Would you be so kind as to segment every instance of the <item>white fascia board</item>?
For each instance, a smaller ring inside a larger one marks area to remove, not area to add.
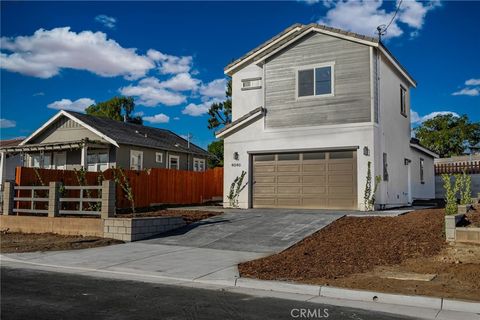
[[[250,121],[251,121],[258,117],[258,116],[263,114],[263,110],[259,110],[259,111],[253,114],[249,117],[237,123],[231,127],[215,135],[217,137],[215,138],[220,138],[229,133],[235,130],[239,127]]]
[[[388,60],[408,81],[412,86],[412,87],[416,88],[416,84],[414,80],[403,70],[396,61],[391,55],[390,53],[385,50],[382,46],[378,46],[378,47],[380,50],[380,51]]]
[[[271,43],[267,45],[261,49],[247,56],[243,59],[238,62],[234,65],[224,71],[224,74],[229,75],[231,71],[232,71],[247,60],[253,58],[259,54],[263,52],[280,41],[281,40],[288,36],[292,33],[297,31],[302,28],[299,26],[295,28],[294,28],[277,39]]]
[[[434,152],[427,149],[423,147],[416,144],[409,143],[411,147],[423,152],[433,157],[434,158],[439,158],[439,155]]]
[[[63,110],[61,110],[45,123],[38,129],[28,137],[19,144],[19,146],[23,146],[33,138],[42,132],[61,116],[65,116],[74,121],[78,123],[84,127],[102,138],[111,143],[117,147],[119,147],[119,146],[116,141],[107,136],[90,126],[86,124],[67,112]]]
[[[20,143],[19,146],[23,146],[24,145],[34,137],[36,136],[44,130],[51,124],[61,116],[64,115],[64,112],[65,111],[61,110],[46,122],[39,128],[29,136]]]

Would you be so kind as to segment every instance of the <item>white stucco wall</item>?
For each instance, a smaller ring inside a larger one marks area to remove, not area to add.
[[[375,158],[377,163],[375,175],[383,175],[383,152],[387,153],[387,158],[389,179],[380,183],[377,194],[377,198],[376,204],[391,207],[407,205],[409,201],[408,188],[408,165],[405,165],[405,159],[409,159],[411,154],[410,149],[410,98],[409,85],[394,69],[386,60],[383,56],[379,62],[380,83],[379,88],[380,101],[379,114],[379,122],[378,129],[375,130],[376,138]],[[400,85],[407,89],[407,97],[406,101],[407,109],[407,117],[403,116],[400,111]]]
[[[434,158],[424,153],[413,148],[411,148],[411,164],[410,162],[412,189],[412,193],[413,199],[435,199],[435,185],[434,162]],[[420,170],[420,159],[424,159],[424,184],[421,183]]]
[[[232,77],[232,99],[235,103],[235,106],[232,110],[232,119],[233,121],[246,114],[256,108],[263,106],[263,93],[264,89],[263,82],[263,69],[255,64],[253,63],[236,72]],[[262,77],[262,89],[242,90],[242,79],[256,78],[258,77]]]
[[[250,180],[251,173],[250,168],[249,153],[270,151],[275,152],[281,150],[286,151],[290,150],[313,149],[332,148],[358,146],[357,155],[357,169],[358,175],[357,188],[359,209],[363,209],[363,197],[368,160],[372,161],[372,154],[368,156],[363,156],[363,147],[367,146],[371,151],[373,147],[373,125],[369,123],[363,124],[341,125],[275,130],[264,130],[264,118],[260,118],[242,129],[240,134],[232,134],[225,138],[224,161],[224,201],[227,206],[229,201],[227,197],[232,181],[244,171],[248,172],[245,181],[249,184],[239,196],[239,207],[248,209],[251,189]],[[233,159],[234,151],[239,153],[239,161]]]

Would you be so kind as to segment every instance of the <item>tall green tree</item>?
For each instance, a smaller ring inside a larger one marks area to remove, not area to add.
[[[222,167],[224,166],[224,145],[223,140],[218,140],[211,142],[208,146],[208,152],[212,154],[212,155],[213,156],[208,159],[208,164],[209,168]]]
[[[232,106],[232,102],[231,98],[232,94],[232,82],[231,77],[227,83],[226,93],[226,97],[225,101],[221,102],[217,102],[212,104],[208,112],[209,117],[208,122],[208,128],[211,130],[215,130],[227,124],[231,123]],[[208,145],[208,151],[214,156],[209,159],[209,167],[211,168],[219,166],[223,168],[224,162],[224,144],[223,140],[216,140]]]
[[[213,103],[210,107],[208,113],[209,117],[208,122],[208,128],[212,130],[216,129],[224,125],[231,123],[232,106],[232,102],[231,98],[232,94],[232,82],[231,78],[227,81],[226,97],[225,101]]]
[[[446,115],[439,115],[431,119],[424,121],[421,125],[414,129],[415,136],[419,140],[421,144],[437,153],[442,157],[449,157],[463,154],[467,146],[477,144],[480,140],[480,122],[471,122],[466,114],[460,117],[458,117],[448,114]]]
[[[107,101],[101,102],[90,106],[85,109],[86,114],[108,118],[119,121],[125,121],[138,124],[143,124],[143,119],[139,116],[131,116],[135,108],[135,105],[133,97],[117,96]]]

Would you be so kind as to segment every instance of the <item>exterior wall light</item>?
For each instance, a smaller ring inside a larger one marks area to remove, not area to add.
[[[365,156],[369,156],[370,155],[370,151],[368,147],[366,146],[365,145],[363,149],[363,153]]]
[[[233,159],[238,161],[239,159],[239,153],[238,152],[234,152],[233,155]]]

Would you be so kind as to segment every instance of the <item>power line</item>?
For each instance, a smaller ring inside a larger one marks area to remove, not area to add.
[[[403,1],[404,0],[400,0],[392,17],[392,18],[388,24],[389,25],[381,25],[377,26],[377,30],[379,39],[379,41],[381,40],[381,36],[385,34],[390,26],[393,22],[398,13],[400,8]]]

